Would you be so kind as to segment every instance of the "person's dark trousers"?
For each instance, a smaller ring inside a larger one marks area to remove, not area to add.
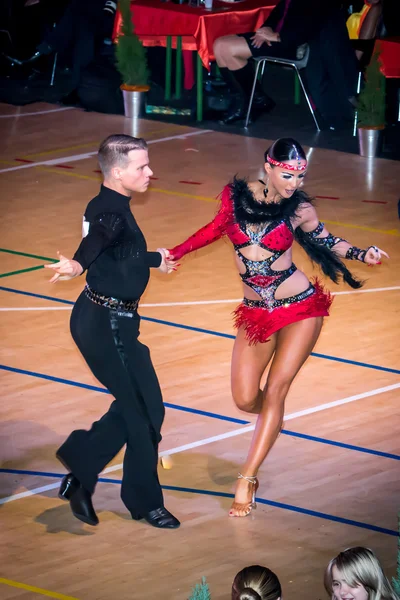
[[[104,0],[94,0],[82,2],[81,0],[72,0],[66,9],[56,27],[52,28],[42,41],[37,47],[37,51],[45,55],[54,52],[60,53],[63,63],[71,67],[71,86],[77,85],[81,71],[93,61],[97,46],[102,42],[104,27]]]
[[[158,459],[158,445],[161,439],[161,428],[165,412],[160,388],[148,348],[138,341],[139,329],[139,318],[132,318],[95,304],[82,293],[74,307],[71,318],[71,332],[74,340],[94,375],[109,391],[115,399],[108,411],[100,420],[94,423],[89,431],[83,430],[73,431],[56,453],[89,493],[93,494],[98,479],[98,475],[126,443],[126,450],[124,459],[121,497],[128,510],[134,513],[145,513],[163,506],[163,496],[157,473]]]
[[[87,31],[96,30],[102,26],[104,0],[71,0],[62,16],[56,26],[45,37],[43,41],[43,48],[39,44],[38,49],[45,49],[45,45],[49,46],[56,52],[60,52],[65,51],[76,38],[76,34],[77,26],[82,22],[83,28]]]
[[[338,14],[332,16],[314,39],[310,41],[310,52],[309,59],[306,69],[308,88],[313,101],[319,111],[327,122],[350,119],[353,115],[349,99],[356,95],[358,72],[358,63],[348,35],[342,15]]]

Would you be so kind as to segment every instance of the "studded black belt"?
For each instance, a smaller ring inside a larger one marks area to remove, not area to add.
[[[139,300],[129,300],[125,301],[113,297],[109,297],[100,294],[91,288],[86,284],[84,291],[85,295],[89,299],[93,302],[101,306],[120,312],[129,312],[134,313],[137,309],[139,304]]]

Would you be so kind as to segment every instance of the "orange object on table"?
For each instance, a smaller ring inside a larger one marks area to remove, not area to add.
[[[278,0],[244,0],[240,2],[226,2],[219,0],[214,0],[213,10],[208,10],[183,4],[179,5],[171,2],[161,2],[161,0],[135,0],[131,3],[132,19],[136,34],[142,39],[145,46],[155,45],[166,46],[166,36],[182,36],[182,50],[197,50],[204,66],[208,71],[210,61],[214,59],[213,52],[213,46],[215,39],[222,36],[253,31],[261,27],[276,4]],[[118,11],[115,21],[113,38],[117,37],[121,22],[121,16]]]

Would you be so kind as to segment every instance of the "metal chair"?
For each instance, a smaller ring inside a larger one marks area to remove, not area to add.
[[[303,91],[309,108],[315,123],[317,130],[320,131],[320,127],[302,78],[300,72],[300,70],[304,69],[308,62],[310,50],[308,44],[304,44],[303,46],[299,47],[297,56],[300,57],[295,59],[282,58],[267,56],[256,57],[253,59],[256,63],[256,67],[254,80],[251,94],[248,109],[245,124],[246,129],[250,118],[251,109],[257,80],[260,67],[262,65],[264,71],[265,63],[269,62],[293,68],[295,71]],[[300,49],[304,51],[300,55]]]

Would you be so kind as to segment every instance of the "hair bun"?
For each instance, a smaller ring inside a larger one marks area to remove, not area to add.
[[[241,592],[239,596],[239,600],[262,600],[261,597],[254,589],[250,588],[244,588]]]

